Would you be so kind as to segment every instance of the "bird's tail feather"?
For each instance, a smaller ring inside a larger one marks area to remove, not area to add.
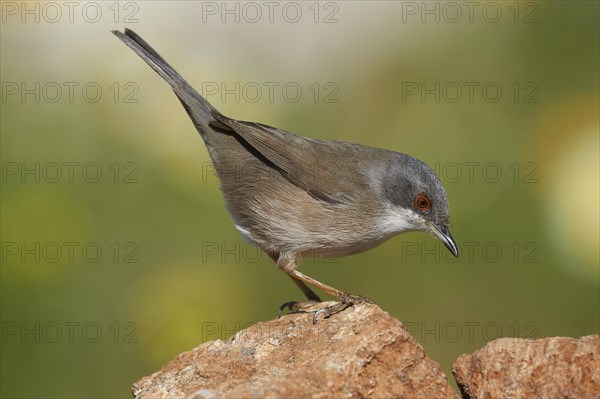
[[[208,101],[204,98],[173,68],[146,42],[132,30],[125,28],[124,32],[113,30],[112,32],[137,54],[161,76],[172,88],[193,121],[196,127],[206,141],[205,133],[209,130],[208,124],[213,118],[212,113],[217,112]]]

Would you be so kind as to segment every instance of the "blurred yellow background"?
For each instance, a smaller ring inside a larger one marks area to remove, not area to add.
[[[127,26],[136,31],[227,116],[270,124],[309,137],[346,140],[408,153],[430,164],[439,174],[450,200],[453,233],[461,252],[460,260],[452,261],[442,245],[421,232],[402,235],[367,253],[335,260],[304,260],[299,270],[339,289],[369,297],[408,327],[449,376],[452,360],[499,336],[577,336],[599,333],[599,38],[598,3],[589,1],[515,2],[195,2],[5,2],[1,3],[1,146],[2,168],[1,215],[1,397],[128,397],[131,384],[179,354],[205,341],[224,338],[257,321],[273,319],[280,303],[303,298],[301,293],[271,261],[243,242],[227,213],[204,145],[169,86],[109,31]]]

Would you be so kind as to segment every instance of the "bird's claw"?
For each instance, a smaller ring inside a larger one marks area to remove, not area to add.
[[[293,313],[313,313],[312,323],[316,324],[318,318],[322,315],[324,319],[341,312],[351,306],[361,303],[366,303],[373,304],[374,302],[367,298],[361,296],[345,294],[339,297],[340,301],[331,305],[329,305],[316,310],[310,309],[320,302],[314,301],[295,302],[295,301],[287,302],[281,305],[278,310],[278,318],[281,318],[285,309],[289,309]]]
[[[278,310],[278,318],[282,318],[283,312],[286,308],[292,312],[289,313],[306,313],[310,312],[309,308],[320,302],[310,301],[299,302],[293,301],[287,302],[281,305]]]

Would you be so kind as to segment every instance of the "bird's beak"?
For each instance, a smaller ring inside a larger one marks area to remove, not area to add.
[[[448,227],[440,227],[434,225],[433,230],[434,234],[440,239],[451,253],[456,257],[458,257],[458,249],[454,240],[449,231]]]

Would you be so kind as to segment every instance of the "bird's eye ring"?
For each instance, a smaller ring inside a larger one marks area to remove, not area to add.
[[[430,209],[432,204],[431,201],[428,196],[423,193],[420,193],[415,196],[414,201],[414,205],[416,209],[423,212],[428,210]]]

